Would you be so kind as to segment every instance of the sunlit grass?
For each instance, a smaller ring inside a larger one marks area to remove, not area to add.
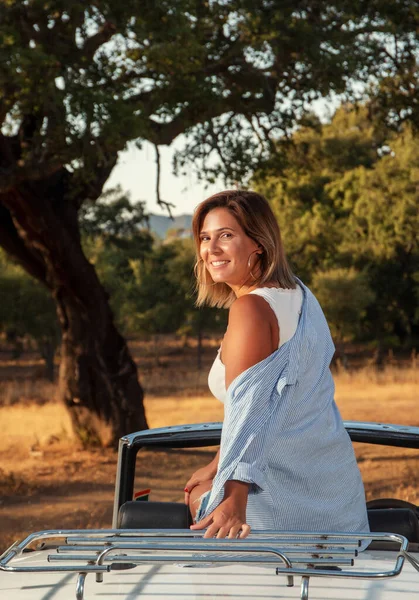
[[[10,520],[10,524],[0,536],[0,548],[27,534],[27,530],[59,527],[102,527],[110,525],[114,475],[116,470],[116,453],[112,450],[85,451],[72,437],[70,419],[64,407],[55,400],[56,387],[45,380],[32,380],[15,377],[0,385],[0,421],[2,428],[0,439],[0,496],[28,496],[23,522],[19,522],[19,503],[3,508],[2,518]],[[192,351],[189,358],[179,354],[161,357],[159,366],[154,357],[138,356],[142,383],[146,389],[145,408],[150,427],[223,420],[223,405],[210,395],[206,380],[212,352],[206,355],[202,372],[197,371]],[[335,374],[336,398],[344,420],[379,421],[419,425],[418,372],[414,365],[397,366],[392,364],[379,371],[371,367],[349,372],[338,370]],[[355,450],[365,485],[367,498],[395,497],[419,504],[419,459],[417,450],[355,443]],[[145,486],[153,488],[153,499],[165,501],[180,501],[183,484],[192,471],[210,459],[200,449],[195,454],[192,450],[184,453],[149,453],[142,456],[140,489]],[[50,489],[60,489],[64,479],[72,490],[65,498],[66,504],[49,502]],[[103,481],[110,481],[105,491],[100,493],[101,504],[95,501],[96,512],[91,514],[92,500],[98,492],[90,490],[92,478],[96,477],[103,488]]]
[[[419,425],[419,404],[418,400],[419,380],[418,369],[410,365],[399,367],[390,365],[379,371],[371,367],[347,372],[340,370],[334,374],[337,402],[344,419],[353,420],[382,421],[414,425]],[[140,377],[146,391],[145,404],[149,427],[158,427],[175,424],[223,420],[223,405],[211,396],[207,387],[207,368],[200,370],[169,366],[146,368]],[[71,429],[69,417],[65,409],[55,401],[55,386],[46,380],[35,381],[14,379],[0,385],[0,417],[3,435],[0,441],[0,450],[17,443],[19,439],[25,440],[25,446],[43,443],[52,437],[68,437]]]

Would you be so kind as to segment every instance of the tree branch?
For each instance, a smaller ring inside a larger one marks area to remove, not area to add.
[[[171,121],[167,123],[159,123],[150,118],[149,123],[150,132],[149,136],[144,135],[151,143],[159,145],[169,145],[175,138],[186,130],[201,122],[210,120],[231,111],[236,113],[247,114],[251,112],[263,112],[269,114],[274,110],[275,104],[275,95],[270,91],[260,98],[244,98],[240,95],[232,95],[228,98],[218,99],[212,102],[208,101],[206,110],[198,110],[192,106],[188,106],[183,110]]]
[[[113,23],[106,22],[98,32],[92,36],[86,39],[84,44],[80,52],[80,56],[86,59],[90,62],[92,59],[96,51],[104,44],[110,40],[115,33],[117,28]]]
[[[161,170],[160,161],[160,152],[157,144],[155,144],[156,158],[156,168],[157,166],[156,175],[156,193],[157,203],[163,208],[167,209],[168,212],[171,219],[173,220],[171,209],[175,207],[174,203],[170,203],[163,200],[160,195],[160,168]]]
[[[7,107],[5,102],[0,102],[0,128],[1,128],[4,122],[9,111],[9,107]]]
[[[65,12],[69,15],[69,19],[65,21],[62,20],[62,15],[60,14],[58,18],[54,20],[54,26],[52,30],[53,34],[57,34],[62,38],[66,37],[74,42],[76,30],[82,26],[85,20],[85,8],[78,2],[74,2],[72,3],[67,3]]]
[[[399,71],[401,66],[397,58],[397,55],[395,56],[394,57],[384,45],[381,49],[381,52],[388,57],[394,66],[398,69]]]
[[[93,156],[94,168],[93,178],[91,167],[87,166],[76,171],[72,183],[72,190],[69,195],[72,201],[78,209],[86,199],[95,200],[102,194],[103,188],[106,182],[117,162],[118,155],[118,151],[111,152],[109,151],[105,153],[101,150],[97,149],[96,156],[96,161]]]
[[[227,162],[223,154],[222,147],[221,148],[218,142],[218,136],[214,129],[213,124],[211,121],[208,124],[208,126],[209,130],[212,137],[212,143],[219,157],[221,162],[224,166],[225,167],[227,167]],[[228,128],[228,123],[226,125]]]
[[[19,15],[19,25],[20,33],[24,42],[28,45],[31,40],[40,41],[41,35],[33,26],[38,20],[38,15],[33,11],[32,7],[19,3],[14,5],[12,10],[15,9]]]
[[[35,134],[39,132],[43,122],[43,116],[39,113],[37,114],[26,114],[24,115],[19,128],[18,136],[22,142],[27,142],[31,141]]]
[[[0,195],[9,193],[14,188],[21,183],[28,181],[34,181],[46,178],[52,175],[62,167],[61,163],[53,161],[49,163],[45,163],[14,165],[8,168],[0,168]]]
[[[16,101],[16,93],[17,91],[15,87],[7,83],[3,83],[2,91],[2,95],[3,99],[0,103],[0,128],[1,128],[7,116],[11,111]],[[0,76],[3,81],[8,79],[7,74],[0,73]]]
[[[17,158],[14,151],[12,140],[6,136],[0,133],[0,174],[1,170],[15,164],[16,158]]]
[[[21,264],[27,272],[45,285],[46,283],[46,270],[40,255],[34,250],[29,250],[22,240],[17,231],[10,212],[2,202],[2,197],[0,194],[0,246],[11,256]]]

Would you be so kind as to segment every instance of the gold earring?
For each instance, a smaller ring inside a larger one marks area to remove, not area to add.
[[[252,254],[260,255],[261,253],[257,251],[253,251],[249,256],[248,263],[249,271],[250,275],[254,281],[257,279],[253,274],[252,272],[250,263]]]

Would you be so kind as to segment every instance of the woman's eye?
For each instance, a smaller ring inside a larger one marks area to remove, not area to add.
[[[223,237],[231,237],[232,234],[230,233],[224,233],[220,236]]]
[[[200,238],[201,242],[208,241],[209,238],[206,236],[204,236]]]

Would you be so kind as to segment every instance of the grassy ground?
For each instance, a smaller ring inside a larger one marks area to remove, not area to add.
[[[0,420],[2,432],[0,439],[0,551],[13,541],[34,530],[57,528],[106,527],[111,525],[113,493],[116,464],[116,452],[110,449],[87,451],[80,448],[71,437],[68,416],[62,406],[54,401],[54,386],[36,378],[41,366],[35,357],[29,355],[20,361],[14,361],[4,353],[0,360]],[[183,347],[173,342],[157,355],[154,344],[136,343],[131,347],[140,366],[142,382],[147,391],[146,402],[147,416],[151,427],[186,423],[222,420],[222,405],[210,396],[206,388],[206,375],[214,353],[215,342],[206,343],[202,372],[196,369],[195,348]],[[389,364],[380,372],[368,367],[346,372],[339,369],[335,374],[336,398],[344,419],[391,422],[419,426],[418,384],[419,375],[415,360],[401,364]],[[397,497],[419,503],[419,454],[411,450],[356,444],[356,452],[365,483],[368,498]],[[136,488],[152,487],[152,499],[181,501],[184,483],[192,471],[209,460],[214,449],[200,449],[196,451],[147,452],[139,455]]]

